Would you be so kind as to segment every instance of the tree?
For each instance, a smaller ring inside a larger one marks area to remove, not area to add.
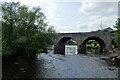
[[[120,18],[118,18],[115,25],[114,26],[117,30],[115,32],[115,41],[119,47],[120,45]]]
[[[54,40],[56,35],[56,31],[51,27],[49,27],[48,23],[45,22],[46,18],[44,14],[44,13],[41,12],[41,8],[39,7],[34,7],[30,9],[30,8],[25,5],[21,5],[18,1],[17,3],[13,2],[7,3],[9,2],[6,2],[1,5],[2,11],[1,9],[2,17],[2,34],[3,40],[2,38],[3,51],[3,55],[9,55],[18,54],[20,55],[25,54],[30,55],[36,53],[38,53],[45,50],[48,45],[53,43],[53,39]]]

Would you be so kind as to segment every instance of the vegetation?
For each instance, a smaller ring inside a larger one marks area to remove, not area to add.
[[[120,18],[118,18],[114,27],[117,29],[115,33],[115,42],[118,44],[116,45],[120,47]]]
[[[99,43],[94,40],[89,40],[86,45],[87,48],[92,49],[98,49],[99,47]]]
[[[94,40],[89,40],[86,45],[86,49],[87,53],[91,53],[89,54],[93,53],[92,54],[94,53],[98,54],[99,52],[99,47],[100,47],[98,42],[97,42]],[[93,52],[93,51],[94,51],[95,52]]]
[[[77,43],[73,40],[72,39],[69,41],[67,41],[65,45],[77,45]]]
[[[2,24],[2,54],[7,56],[12,55],[30,55],[46,51],[46,47],[51,44],[53,44],[53,40],[55,39],[56,35],[57,35],[55,29],[54,31],[53,26],[49,26],[47,22],[45,22],[46,18],[44,14],[42,12],[40,7],[36,7],[30,8],[28,6],[24,5],[21,5],[18,1],[17,3],[13,2],[7,3],[9,2],[5,2],[1,4],[1,8],[2,18],[1,20]]]

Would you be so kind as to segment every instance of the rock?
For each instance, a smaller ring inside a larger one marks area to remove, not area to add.
[[[23,73],[27,72],[25,71],[24,69]]]
[[[111,58],[111,63],[112,61],[113,65],[118,66],[120,66],[120,56],[116,56]]]
[[[99,58],[103,60],[108,60],[108,58],[104,57]]]
[[[120,59],[120,56],[118,56],[117,59]]]
[[[16,62],[13,64],[17,65],[20,64]]]
[[[22,71],[25,69],[23,68],[19,69]]]
[[[113,67],[108,67],[109,70],[115,70],[117,68]]]

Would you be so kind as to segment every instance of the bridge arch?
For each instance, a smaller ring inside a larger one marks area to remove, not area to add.
[[[81,45],[81,51],[82,53],[86,53],[86,45],[89,40],[94,40],[99,43],[100,48],[99,49],[99,53],[102,54],[105,49],[105,44],[104,40],[100,38],[95,36],[90,36],[92,37],[88,37],[85,39],[84,40]]]
[[[53,50],[57,50],[55,52],[59,54],[65,54],[65,46],[66,42],[71,41],[69,40],[74,40],[75,42],[75,39],[71,37],[64,37],[60,38],[60,39],[55,47],[56,48]]]
[[[109,46],[113,49],[117,48],[117,43],[115,42],[115,38],[113,38],[111,42],[111,46]]]

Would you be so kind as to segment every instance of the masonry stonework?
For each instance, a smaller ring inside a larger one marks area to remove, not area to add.
[[[85,45],[88,40],[97,40],[95,41],[99,42],[101,48],[100,49],[100,53],[103,53],[104,50],[107,51],[110,49],[111,43],[114,38],[114,33],[116,33],[112,30],[111,32],[108,27],[107,29],[95,31],[89,32],[80,33],[82,32],[78,33],[59,33],[57,38],[56,39],[54,43],[54,53],[58,53],[63,54],[65,53],[65,42],[71,39],[72,39],[77,42],[78,49],[78,53],[86,53],[86,49],[85,51],[86,48]]]

